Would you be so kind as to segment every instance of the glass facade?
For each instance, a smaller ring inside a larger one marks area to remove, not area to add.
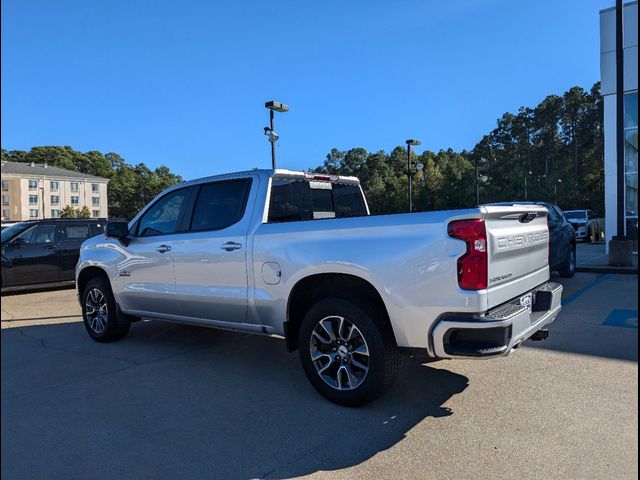
[[[625,144],[624,156],[625,164],[625,199],[626,233],[627,237],[634,240],[634,251],[638,250],[637,246],[638,236],[638,186],[637,182],[638,170],[638,91],[625,94],[624,99],[624,122]]]

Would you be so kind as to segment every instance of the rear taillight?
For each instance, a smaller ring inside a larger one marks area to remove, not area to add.
[[[457,263],[458,269],[458,282],[460,287],[465,290],[481,290],[487,288],[488,280],[488,260],[486,230],[484,220],[482,219],[474,219],[472,220],[462,220],[449,223],[448,228],[448,233],[451,237],[463,240],[466,242],[467,249],[465,254],[459,258]]]

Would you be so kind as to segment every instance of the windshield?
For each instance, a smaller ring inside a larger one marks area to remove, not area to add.
[[[25,230],[29,227],[33,225],[33,222],[20,222],[22,223],[17,223],[1,231],[1,243],[4,243]]]
[[[582,211],[578,210],[579,211],[565,211],[564,213],[566,218],[569,219],[586,219],[586,211]]]

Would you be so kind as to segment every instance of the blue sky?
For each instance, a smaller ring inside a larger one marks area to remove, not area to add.
[[[269,121],[263,102],[274,98],[290,105],[290,112],[277,115],[278,166],[302,169],[320,165],[331,148],[363,147],[371,151],[390,150],[408,138],[421,138],[424,149],[471,149],[504,112],[535,105],[548,94],[561,93],[575,84],[588,89],[599,77],[599,10],[613,5],[613,0],[447,1],[170,1],[2,0],[2,148],[25,149],[40,145],[72,145],[75,149],[119,152],[129,163],[143,162],[152,167],[164,164],[187,179],[241,169],[270,166],[270,150],[262,129]]]

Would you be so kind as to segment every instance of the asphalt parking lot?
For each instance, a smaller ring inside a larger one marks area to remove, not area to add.
[[[62,478],[67,479],[213,478],[236,479],[336,478],[507,479],[517,478],[582,479],[637,479],[638,470],[637,275],[581,274],[565,283],[564,309],[552,327],[549,341],[527,344],[509,358],[486,361],[445,361],[426,364],[408,357],[395,387],[376,403],[361,409],[341,408],[322,399],[307,382],[296,355],[287,353],[281,340],[157,322],[137,322],[123,341],[111,344],[96,344],[84,333],[73,289],[2,297],[2,479]]]

